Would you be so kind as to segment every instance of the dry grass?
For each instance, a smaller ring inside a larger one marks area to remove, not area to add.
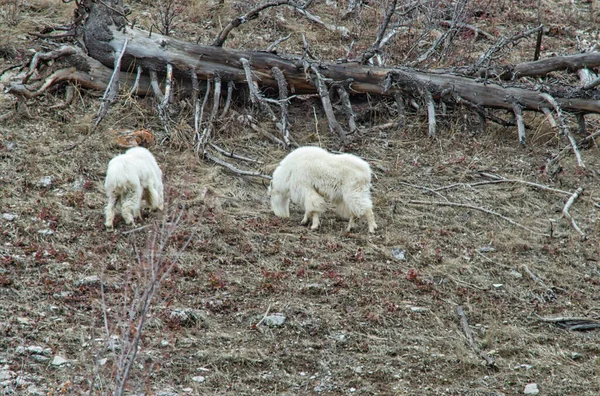
[[[187,213],[168,250],[173,255],[189,236],[195,235],[153,304],[128,392],[152,394],[169,389],[182,394],[297,394],[318,393],[469,395],[521,394],[526,384],[535,381],[545,395],[598,395],[599,332],[569,332],[538,320],[538,316],[598,316],[599,251],[598,148],[583,151],[588,170],[579,171],[572,156],[561,163],[564,169],[553,182],[546,179],[541,167],[559,145],[540,116],[527,121],[534,127],[528,148],[517,147],[516,131],[490,126],[484,135],[470,135],[473,128],[462,115],[439,117],[439,140],[426,139],[425,115],[411,113],[406,128],[366,132],[349,150],[370,160],[376,175],[373,194],[379,231],[368,236],[365,224],[345,235],[345,222],[326,212],[318,233],[298,225],[302,215],[297,207],[289,220],[273,217],[263,185],[197,159],[184,143],[193,130],[184,121],[178,125],[179,144],[150,147],[165,173],[166,197],[172,208],[182,205]],[[30,104],[31,119],[15,118],[0,126],[0,212],[18,215],[13,221],[0,219],[0,368],[5,365],[27,385],[7,384],[4,393],[32,392],[34,386],[43,392],[83,393],[95,377],[94,394],[110,394],[113,360],[102,329],[105,311],[112,326],[120,320],[121,305],[137,261],[132,245],[144,246],[147,229],[123,235],[104,232],[102,184],[108,160],[119,152],[103,131],[90,132],[98,100],[84,92],[69,110],[46,110],[58,100],[53,92]],[[226,46],[262,49],[282,35],[305,30],[315,52],[330,60],[345,55],[339,39],[298,17],[290,10],[273,10],[237,30]],[[269,173],[285,153],[230,116],[218,125],[217,144],[264,161]],[[449,189],[434,194],[425,188],[481,181],[480,172],[537,182],[565,190],[587,189],[570,211],[590,237],[584,243],[560,213],[567,197],[520,184],[501,184]],[[307,100],[290,106],[292,136],[300,143],[335,148],[336,140],[328,131],[318,101]],[[210,42],[227,19],[239,13],[231,2],[213,10],[196,1],[188,17],[177,34]],[[161,130],[149,98],[113,106],[103,123],[104,127],[140,127]],[[535,19],[535,13],[505,0],[506,8],[480,24],[482,28],[514,31]],[[409,200],[447,200],[487,208],[544,233],[552,222],[555,238],[546,238],[515,227],[496,217],[465,208],[410,205]],[[496,359],[497,368],[489,370],[467,344],[454,308],[464,306],[479,347]],[[378,9],[369,6],[360,20],[339,21],[354,30],[370,18],[355,48],[366,48],[371,43]],[[564,6],[563,2],[543,2],[553,12],[544,17],[587,22],[587,10]],[[59,369],[16,348],[39,345],[70,361]],[[256,326],[269,308],[288,317],[283,328]],[[565,35],[548,42],[549,51],[572,52],[573,36]],[[386,122],[394,115],[381,103],[364,124]],[[198,315],[196,321],[182,322],[170,316],[174,309],[190,309]],[[279,48],[281,52],[299,52],[301,38],[296,34]],[[534,43],[526,40],[510,58],[527,60]],[[313,12],[337,22],[338,14],[319,2]],[[98,285],[79,282],[89,276],[103,276],[106,306]],[[526,274],[525,266],[552,288],[554,297]],[[64,23],[62,7],[47,12],[49,22]],[[145,224],[161,223],[163,213],[146,213]],[[406,261],[394,258],[393,249],[405,250]],[[33,45],[20,39],[14,44],[20,51]],[[243,115],[253,110],[240,103],[234,110]],[[49,188],[39,185],[43,176],[53,177]],[[401,48],[415,38],[409,35],[395,44]],[[475,51],[490,43],[468,41]],[[127,230],[122,221],[115,222],[117,231]],[[263,120],[261,126],[275,132],[275,127]],[[514,28],[500,23],[511,16]],[[2,110],[12,104],[3,96]],[[28,21],[27,30],[41,24]],[[145,6],[134,2],[134,12]],[[402,55],[390,50],[393,60]],[[191,380],[204,375],[204,383]]]

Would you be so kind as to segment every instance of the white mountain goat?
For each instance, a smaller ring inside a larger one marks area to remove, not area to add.
[[[312,224],[311,229],[317,229],[320,223],[319,216],[326,208],[326,199],[332,202],[336,207],[336,211],[342,218],[350,219],[346,231],[352,230],[356,218],[365,217],[368,223],[369,232],[373,232],[377,227],[374,217],[370,192],[371,182],[371,170],[369,164],[358,157],[351,154],[333,154],[323,149],[316,147],[300,147],[286,156],[275,170],[269,189],[272,211],[279,217],[289,217],[289,208],[290,200],[295,203],[304,206],[305,214],[301,224],[307,224],[312,217]]]
[[[152,209],[164,210],[164,203],[162,173],[153,155],[146,149],[142,147],[134,147],[115,157],[109,162],[104,186],[107,194],[108,203],[105,209],[106,227],[112,230],[115,211],[120,212],[126,224],[134,224],[134,217],[141,218],[142,199]]]

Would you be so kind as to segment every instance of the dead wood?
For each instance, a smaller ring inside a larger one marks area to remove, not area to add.
[[[283,5],[289,5],[293,7],[299,7],[298,4],[290,0],[278,0],[261,4],[243,15],[235,18],[226,25],[215,40],[212,45],[217,47],[221,47],[223,45],[229,34],[232,30],[240,25],[258,17],[261,11],[269,8],[278,6]]]
[[[362,55],[360,63],[365,65],[373,56],[379,52],[383,44],[382,40],[387,29],[390,21],[394,13],[396,8],[397,0],[394,0],[390,2],[385,15],[384,20],[380,27],[376,40],[372,46],[366,51]]]
[[[520,144],[524,145],[526,140],[526,134],[524,121],[523,119],[522,110],[521,106],[517,103],[513,103],[512,107],[515,117],[517,124],[518,133],[519,141]]]
[[[488,367],[495,367],[495,359],[494,359],[480,349],[476,344],[474,339],[473,334],[470,328],[467,317],[462,306],[457,306],[456,311],[458,316],[460,320],[460,324],[468,344],[471,349],[475,352],[483,359],[484,359]]]
[[[55,84],[67,80],[85,87],[106,89],[117,61],[121,57],[119,86],[133,86],[132,93],[146,94],[150,89],[157,97],[159,114],[168,136],[168,104],[171,99],[170,88],[177,81],[178,94],[193,91],[197,95],[200,80],[217,82],[216,77],[229,87],[224,114],[228,111],[234,83],[249,86],[251,99],[264,110],[281,131],[283,139],[274,137],[288,147],[290,139],[287,121],[287,106],[291,98],[299,94],[319,94],[326,114],[330,129],[336,133],[344,145],[347,134],[337,120],[329,95],[331,87],[338,91],[351,133],[358,129],[352,108],[350,95],[376,95],[393,97],[397,100],[399,116],[402,122],[402,101],[417,107],[424,102],[428,113],[430,136],[436,133],[435,110],[438,104],[443,111],[463,103],[478,113],[483,122],[487,119],[506,125],[518,125],[520,142],[525,140],[525,127],[518,113],[517,107],[522,111],[548,112],[548,103],[554,107],[562,133],[569,139],[579,162],[583,163],[560,112],[570,112],[575,114],[600,113],[600,96],[592,89],[568,90],[561,86],[550,86],[526,88],[479,81],[471,78],[441,71],[427,72],[406,68],[367,67],[358,62],[330,63],[307,59],[308,48],[306,43],[305,57],[285,57],[269,52],[243,51],[190,43],[156,33],[152,34],[129,25],[124,17],[122,0],[115,0],[108,6],[103,2],[78,2],[78,13],[87,15],[80,20],[84,43],[89,53],[89,58],[77,50],[78,61],[72,68],[64,68],[37,84],[13,84],[6,90],[26,98],[32,98],[41,94]],[[543,73],[563,69],[572,70],[600,65],[600,56],[597,52],[523,63],[510,68],[511,78]],[[306,10],[291,0],[281,0],[263,4],[237,20],[223,30],[215,44],[222,45],[230,31],[239,23],[268,6],[287,5],[294,7],[308,17]],[[202,129],[203,106],[196,99],[194,127],[196,139],[205,146],[216,115],[209,123],[207,128]],[[505,46],[539,30],[535,28],[500,41],[483,56],[489,59]],[[391,2],[384,23],[372,48],[375,52],[385,40],[385,32],[396,2]],[[486,109],[503,109],[515,112],[516,123],[503,120],[491,113]],[[280,106],[282,111],[280,123],[270,105]],[[32,77],[36,62],[47,58],[41,55],[31,65],[28,75]],[[280,92],[279,100],[271,99],[266,92]],[[451,24],[453,30],[461,28],[461,22],[457,20]],[[164,96],[159,83],[166,80]],[[344,32],[339,26],[329,27]],[[61,54],[49,54],[49,59]]]
[[[557,299],[554,291],[551,287],[547,286],[545,282],[536,275],[529,269],[527,265],[522,265],[522,268],[525,273],[536,283],[545,290],[546,296],[551,300]]]
[[[99,21],[91,17],[97,13],[108,12],[101,4],[94,4],[83,30],[91,32],[85,35],[86,43],[90,56],[111,68],[125,39],[130,39],[121,69],[133,70],[139,65],[145,70],[154,70],[164,74],[168,62],[174,66],[174,77],[189,79],[189,70],[194,70],[199,79],[207,80],[217,73],[226,81],[247,84],[242,59],[246,59],[252,71],[253,79],[260,89],[278,87],[278,83],[272,73],[272,68],[277,67],[283,72],[292,94],[318,94],[318,80],[307,78],[300,59],[282,57],[273,53],[244,51],[194,44],[155,33],[150,37],[144,30],[126,28],[115,24],[98,26]],[[512,103],[505,98],[517,98],[525,110],[538,111],[545,106],[545,101],[536,91],[515,87],[504,87],[498,84],[482,83],[469,78],[445,73],[429,73],[413,70],[363,66],[354,62],[335,64],[320,63],[319,72],[325,79],[338,82],[351,80],[352,94],[394,95],[397,91],[409,97],[415,96],[412,89],[416,83],[429,89],[434,99],[449,101],[448,97],[441,98],[441,93],[447,90],[478,106],[512,110]],[[554,93],[557,103],[565,111],[588,113],[600,113],[600,101],[572,95],[565,99]],[[389,89],[383,90],[383,83],[389,75],[401,73],[404,78],[397,78]],[[104,34],[90,34],[100,31]]]
[[[584,189],[583,187],[579,187],[573,195],[569,198],[564,207],[562,211],[563,216],[568,219],[571,223],[573,227],[581,236],[581,240],[586,240],[586,235],[578,226],[575,221],[575,220],[569,212],[570,208],[578,197],[582,194]]]
[[[497,179],[495,180],[478,182],[474,183],[456,183],[449,185],[433,189],[431,190],[437,192],[454,188],[459,187],[469,187],[471,188],[476,186],[493,184],[506,183],[517,183],[532,186],[544,190],[566,195],[571,195],[571,192],[553,188],[540,184],[524,180],[512,179]]]
[[[600,321],[596,319],[581,317],[538,317],[540,321],[549,323],[553,323],[560,327],[573,331],[580,331],[591,330],[600,328]]]
[[[476,26],[465,23],[458,22],[460,23],[456,23],[454,27],[458,29],[463,29],[472,31],[475,36],[475,40],[480,35],[491,41],[495,40],[495,37],[491,34],[482,30]],[[438,23],[442,26],[447,27],[452,27],[452,21],[448,20],[443,20]]]
[[[506,221],[515,226],[536,234],[546,236],[551,236],[551,235],[538,231],[534,230],[519,223],[518,223],[511,219],[498,213],[485,208],[472,205],[453,202],[438,202],[428,201],[410,200],[406,203],[410,204],[423,205],[430,205],[445,206],[460,207],[467,208],[476,210],[498,217]]]
[[[572,150],[572,146],[569,144],[562,149],[556,156],[548,160],[546,167],[546,172],[552,173],[552,171],[561,159],[565,157]],[[583,147],[590,142],[594,141],[596,137],[600,136],[600,131],[596,131],[596,132],[584,138],[577,143],[577,147],[579,148]]]

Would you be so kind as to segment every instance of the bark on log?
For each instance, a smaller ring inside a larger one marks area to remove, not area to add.
[[[158,34],[126,27],[124,19],[113,11],[122,7],[122,0],[113,0],[111,8],[106,7],[103,2],[90,2],[90,14],[83,29],[85,42],[89,55],[111,68],[126,39],[130,41],[122,61],[122,70],[133,71],[140,65],[145,70],[151,70],[164,75],[168,63],[173,65],[175,77],[191,80],[190,73],[196,73],[199,79],[206,80],[218,74],[223,81],[247,82],[241,61],[243,57],[248,60],[261,89],[276,92],[278,83],[271,73],[275,66],[282,71],[288,83],[292,94],[314,94],[319,92],[313,81],[306,76],[303,63],[300,59],[288,59],[272,53],[256,51],[244,51],[194,44]],[[414,85],[427,87],[435,100],[451,98],[450,92],[478,106],[511,110],[516,100],[526,110],[539,111],[548,104],[537,91],[514,87],[506,87],[496,84],[479,82],[469,78],[448,74],[436,74],[412,70],[363,66],[357,63],[318,64],[321,75],[326,79],[337,81],[353,81],[350,86],[352,94],[394,95],[399,92],[412,97]],[[573,92],[567,98],[553,93],[558,105],[565,111],[580,113],[600,113],[600,100],[577,97]],[[581,64],[591,67],[596,61],[600,64],[600,54],[585,54],[572,59],[578,60],[567,62],[568,68]],[[384,81],[393,75],[393,85],[384,91]],[[552,62],[552,59],[537,62]]]

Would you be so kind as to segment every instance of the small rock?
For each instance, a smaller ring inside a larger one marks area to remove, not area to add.
[[[515,270],[512,270],[508,273],[512,276],[518,279],[522,278],[524,276],[521,273]]]
[[[32,354],[43,354],[44,352],[44,348],[40,346],[30,346],[26,348],[26,351]]]
[[[539,392],[538,385],[535,383],[530,383],[525,386],[524,393],[526,395],[535,395],[539,394]]]
[[[183,388],[182,391],[186,393],[191,393],[193,392],[193,388]]]
[[[67,359],[57,355],[58,356],[55,356],[51,363],[54,366],[60,366],[68,362]]]
[[[397,260],[406,261],[406,251],[402,249],[398,248],[392,248],[391,251],[392,256]]]
[[[419,307],[410,307],[411,311],[417,313],[422,313],[427,311],[427,308]]]
[[[157,393],[157,396],[179,396],[179,394],[178,393],[171,390],[162,390]]]
[[[29,386],[30,382],[25,379],[24,377],[20,376],[15,379],[15,385],[16,385],[20,388],[26,388]]]
[[[345,343],[347,340],[347,334],[341,333],[337,333],[339,334],[333,334],[332,337],[335,340],[340,343]]]
[[[196,376],[192,378],[192,380],[199,383],[203,383],[205,381],[205,377],[203,376]]]
[[[175,322],[179,325],[186,327],[191,327],[195,326],[198,322],[202,322],[203,319],[200,313],[191,309],[187,308],[185,309],[176,309],[170,312],[170,317],[171,321]]]
[[[21,317],[17,318],[17,320],[19,324],[27,325],[31,324],[30,323],[29,319]]]
[[[38,230],[38,233],[45,236],[53,235],[55,232],[53,230],[49,229],[40,229],[42,230]]]
[[[263,321],[264,324],[271,327],[276,327],[281,326],[285,323],[286,319],[286,317],[282,314],[280,313],[276,313],[265,317]]]
[[[29,385],[31,386],[27,387],[27,392],[26,394],[30,396],[46,396],[48,393],[45,391],[36,387],[35,385]]]
[[[169,341],[167,340],[161,340],[160,345],[163,347],[165,347],[169,345]]]
[[[46,362],[51,359],[50,358],[45,356],[36,354],[33,354],[29,356],[29,358],[37,362],[42,363]]]
[[[51,176],[45,176],[41,177],[39,182],[40,186],[45,187],[50,187],[52,183],[53,179],[53,177]]]
[[[496,288],[500,288],[504,286],[505,285],[498,283],[500,284],[493,284],[493,287]]]
[[[76,281],[74,281],[74,285],[75,287],[88,286],[99,286],[101,281],[99,276],[95,275],[91,275],[93,276],[88,276]]]
[[[3,213],[2,218],[7,221],[12,221],[18,217],[16,214],[10,213]]]
[[[4,381],[9,380],[15,376],[16,374],[16,373],[10,370],[1,370],[0,373],[0,381]]]
[[[107,363],[108,359],[107,358],[103,358],[98,360],[98,365],[103,366]]]
[[[479,247],[479,252],[484,253],[494,252],[495,250],[496,249],[490,246]]]
[[[521,364],[519,367],[522,369],[528,370],[532,368],[534,366],[527,364]]]
[[[571,353],[571,358],[574,360],[580,359],[582,356],[582,354],[576,352],[572,352],[574,353]]]

